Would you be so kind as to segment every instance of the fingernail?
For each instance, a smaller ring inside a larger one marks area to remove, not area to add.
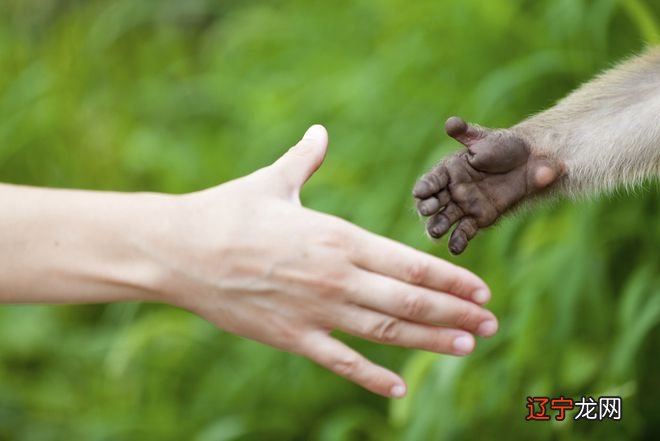
[[[303,134],[303,139],[315,139],[313,140],[319,139],[324,136],[325,129],[321,125],[317,124],[315,124],[308,128],[304,135]]]
[[[496,321],[492,320],[487,320],[482,322],[478,328],[477,334],[483,337],[488,337],[493,335],[496,333],[498,326]]]
[[[476,291],[475,291],[473,295],[473,300],[478,303],[483,304],[487,302],[490,298],[490,292],[486,289],[480,289]]]
[[[391,396],[397,398],[403,397],[406,393],[406,387],[403,385],[396,385],[391,388],[390,393]]]
[[[460,354],[465,354],[469,353],[473,350],[474,346],[474,340],[471,336],[463,335],[454,339],[453,344],[454,349]]]

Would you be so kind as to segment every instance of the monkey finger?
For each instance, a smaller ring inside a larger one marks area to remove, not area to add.
[[[471,217],[464,217],[458,224],[452,233],[449,240],[449,249],[452,254],[457,255],[463,252],[467,246],[469,241],[477,234],[479,228],[475,219]]]
[[[420,199],[425,199],[437,193],[446,187],[449,179],[446,168],[444,163],[440,163],[433,167],[431,171],[420,178],[415,185],[413,191],[413,196]]]
[[[442,209],[451,199],[449,192],[446,190],[442,190],[440,193],[427,199],[417,199],[417,210],[420,215],[425,216],[429,216],[436,213]]]
[[[433,238],[438,238],[445,234],[454,223],[464,216],[463,211],[455,203],[451,202],[446,206],[444,210],[432,216],[427,223],[427,227],[426,228],[429,235]]]
[[[432,196],[427,199],[418,199],[416,205],[418,213],[422,216],[428,216],[433,214],[439,211],[441,207],[438,200],[435,196]]]
[[[484,129],[478,126],[466,123],[462,118],[456,116],[452,116],[445,122],[445,130],[447,134],[469,148],[474,143],[483,138],[489,133]]]

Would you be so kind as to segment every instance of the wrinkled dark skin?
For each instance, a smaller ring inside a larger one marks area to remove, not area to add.
[[[488,129],[467,124],[459,117],[450,117],[445,124],[447,134],[462,143],[467,149],[448,157],[419,179],[414,188],[413,195],[417,201],[417,209],[420,215],[429,217],[426,227],[427,233],[433,238],[440,238],[456,223],[456,227],[449,238],[449,249],[454,254],[461,254],[478,231],[491,225],[524,199],[549,188],[561,175],[563,167],[557,160],[532,154],[528,142],[513,130]]]

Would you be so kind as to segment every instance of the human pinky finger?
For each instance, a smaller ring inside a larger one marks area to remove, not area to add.
[[[347,379],[361,386],[370,391],[383,396],[399,398],[406,394],[406,386],[402,378],[390,371],[373,363],[359,353],[323,331],[307,334],[297,352],[338,375]]]

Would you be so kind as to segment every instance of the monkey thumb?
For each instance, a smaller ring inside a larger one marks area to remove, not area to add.
[[[326,129],[321,125],[317,124],[312,126],[306,131],[301,140],[274,163],[273,167],[281,171],[281,175],[286,177],[287,184],[295,190],[298,190],[313,174],[318,169],[322,163],[327,149],[328,141],[328,135]]]

